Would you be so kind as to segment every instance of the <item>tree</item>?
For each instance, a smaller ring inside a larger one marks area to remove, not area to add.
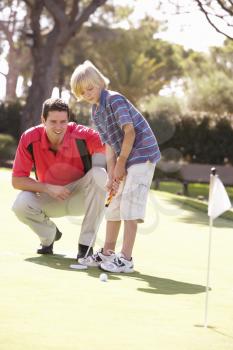
[[[202,77],[193,78],[190,82],[189,97],[189,104],[192,110],[203,112],[203,111],[208,112],[212,115],[223,115],[224,113],[228,113],[233,114],[233,103],[232,98],[233,82],[223,71],[219,71],[213,70],[212,72]]]
[[[180,46],[171,44],[158,39],[153,38],[154,33],[158,30],[159,23],[146,18],[137,28],[131,27],[129,29],[117,28],[109,28],[98,24],[83,27],[82,31],[73,38],[67,50],[62,54],[61,71],[65,86],[69,89],[69,82],[71,74],[75,66],[87,59],[91,60],[110,80],[110,88],[126,95],[128,99],[138,106],[143,99],[151,95],[157,95],[160,89],[174,77],[180,77],[182,74],[182,68],[180,62],[183,56],[183,51]],[[74,43],[78,41],[80,44],[78,48]]]
[[[233,41],[226,39],[223,46],[219,47],[212,47],[210,50],[211,58],[214,65],[215,65],[216,69],[223,71],[229,78],[233,79]]]
[[[210,25],[218,32],[224,35],[228,38],[232,40],[233,40],[232,29],[233,31],[233,5],[232,0],[212,0],[214,1],[206,0],[194,0],[200,10],[205,16]]]
[[[2,0],[0,4],[0,9],[2,16],[1,15],[0,26],[1,38],[3,42],[7,42],[9,48],[7,56],[8,66],[8,72],[5,76],[6,80],[6,100],[14,100],[16,97],[16,88],[19,75],[21,70],[29,64],[30,60],[30,54],[27,47],[25,47],[20,39],[20,33],[26,26],[26,13],[22,3],[20,0],[15,0],[11,1],[7,0],[4,1]],[[18,16],[20,12],[21,16]]]
[[[43,0],[39,1],[27,0],[23,0],[27,7],[28,14],[30,21],[30,28],[25,33],[25,37],[30,45],[32,56],[32,63],[33,71],[31,83],[29,90],[27,99],[21,122],[21,131],[38,123],[41,111],[41,106],[44,100],[51,95],[59,68],[59,59],[62,52],[63,52],[71,38],[82,28],[82,26],[98,8],[104,4],[107,0],[68,0],[70,1],[61,0],[57,1],[53,0]]]
[[[181,0],[171,0],[163,1],[165,0],[160,0],[160,6],[163,10],[165,4],[166,12],[170,8],[170,11],[176,14],[185,13],[189,13],[192,11],[198,10],[202,12],[208,22],[218,33],[222,34],[229,39],[233,40],[233,5],[232,0],[189,0],[185,1]],[[170,7],[168,7],[166,3],[170,3]]]
[[[224,47],[215,47],[211,48],[210,53],[207,55],[202,54],[202,59],[198,60],[199,64],[195,68],[196,59],[196,55],[191,55],[189,60],[185,64],[184,70],[186,71],[186,75],[185,79],[186,83],[186,95],[188,98],[189,107],[193,110],[200,112],[206,112],[213,117],[214,116],[228,114],[233,114],[233,103],[232,99],[233,79],[233,70],[232,55],[233,41],[225,40]]]

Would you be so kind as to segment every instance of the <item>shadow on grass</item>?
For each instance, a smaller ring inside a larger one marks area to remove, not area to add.
[[[208,329],[212,331],[217,333],[218,334],[223,335],[221,336],[227,337],[233,339],[233,335],[232,334],[228,334],[224,331],[219,330],[218,327],[209,325],[207,325],[206,329]],[[202,328],[205,329],[204,323],[202,324],[195,324],[194,327]]]
[[[206,209],[199,209],[195,208],[188,204],[188,203],[185,199],[179,198],[181,199],[171,198],[167,199],[163,198],[163,201],[178,206],[181,210],[184,209],[186,213],[184,217],[181,213],[181,215],[177,215],[176,218],[177,219],[188,224],[197,224],[207,226],[209,225],[209,218],[207,214],[207,206]],[[233,221],[226,219],[222,218],[218,218],[214,220],[214,227],[225,228],[233,228]],[[187,212],[189,213],[187,216]],[[202,205],[202,203],[199,204]]]
[[[196,294],[205,292],[205,286],[199,285],[183,282],[170,279],[158,277],[151,275],[143,274],[137,271],[133,273],[127,274],[118,274],[108,273],[108,280],[120,280],[126,278],[133,279],[140,282],[147,283],[148,286],[143,288],[137,288],[138,291],[148,293],[169,295],[182,294]],[[55,269],[66,270],[70,272],[84,273],[94,278],[99,278],[100,273],[100,269],[94,268],[89,268],[85,270],[79,270],[71,269],[70,266],[72,264],[77,264],[77,260],[66,257],[62,255],[55,254],[51,256],[42,256],[29,258],[25,259],[25,261],[45,266],[51,268]]]

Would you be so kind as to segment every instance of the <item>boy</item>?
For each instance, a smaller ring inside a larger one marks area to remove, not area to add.
[[[71,89],[74,95],[80,100],[82,99],[92,104],[92,118],[100,135],[102,142],[106,144],[106,152],[108,179],[106,187],[115,194],[112,201],[106,211],[106,218],[107,222],[105,243],[103,248],[91,256],[86,259],[79,259],[79,262],[91,266],[99,266],[104,270],[112,272],[124,272],[128,273],[134,271],[132,253],[137,230],[137,223],[144,222],[146,203],[156,164],[160,158],[160,153],[156,139],[148,123],[136,108],[121,94],[107,89],[109,81],[90,61],[86,61],[77,67],[73,73],[71,79]],[[115,247],[122,219],[124,222],[124,228],[123,245],[120,253],[115,254]]]

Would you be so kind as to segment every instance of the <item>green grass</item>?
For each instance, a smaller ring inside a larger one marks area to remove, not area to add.
[[[161,182],[159,187],[159,191],[166,192],[173,194],[173,201],[174,201],[183,205],[187,205],[193,208],[207,213],[208,207],[209,185],[203,184],[189,184],[189,196],[182,196],[182,185],[177,182]],[[232,209],[222,214],[222,217],[226,219],[233,220],[233,211]],[[226,187],[227,193],[232,203],[233,201],[233,187]]]
[[[232,314],[233,302],[232,269],[233,225],[231,221],[220,218],[216,220],[213,230],[208,318],[209,328],[203,329],[206,274],[208,243],[208,217],[205,213],[187,206],[185,201],[178,204],[176,195],[159,191],[151,191],[147,210],[146,223],[140,225],[134,250],[135,273],[122,275],[108,274],[109,280],[105,283],[99,280],[100,271],[94,268],[83,271],[72,270],[69,266],[75,262],[78,233],[80,229],[79,221],[74,218],[57,218],[56,223],[63,233],[62,239],[55,244],[55,256],[37,256],[38,239],[27,227],[20,223],[10,209],[17,192],[11,188],[9,171],[0,170],[1,201],[0,259],[1,291],[0,307],[1,313],[0,350],[101,350],[109,348],[113,350],[126,349],[187,350],[231,350],[233,343],[233,323]],[[104,222],[98,237],[96,248],[101,247],[104,237]]]
[[[209,191],[209,185],[207,184],[201,184],[195,183],[197,184],[190,184],[188,185],[189,195],[190,198],[197,198],[198,196],[202,196],[207,199],[208,199]],[[182,193],[183,189],[183,187],[181,183],[177,182],[170,182],[166,181],[168,182],[160,182],[159,190],[164,191],[171,193],[177,194],[178,193]],[[227,192],[231,200],[233,201],[233,187],[226,187]]]

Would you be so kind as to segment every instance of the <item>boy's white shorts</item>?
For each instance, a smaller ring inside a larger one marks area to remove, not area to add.
[[[133,220],[137,220],[139,222],[144,222],[147,200],[148,195],[153,177],[155,165],[150,162],[145,162],[147,163],[138,164],[130,166],[127,170],[127,174],[125,178],[121,183],[118,191],[116,195],[112,200],[109,206],[106,211],[106,215],[105,216],[107,221]]]

